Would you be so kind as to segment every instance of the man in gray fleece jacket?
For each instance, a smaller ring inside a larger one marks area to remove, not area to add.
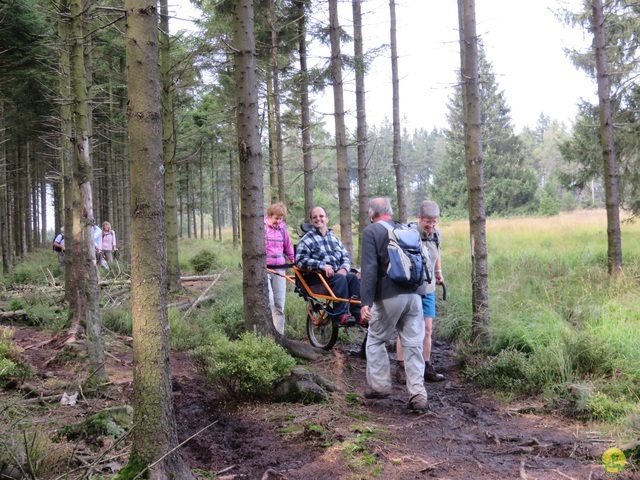
[[[365,398],[374,399],[389,397],[392,387],[392,381],[390,365],[386,344],[397,330],[404,351],[407,382],[406,386],[409,393],[409,408],[416,413],[424,413],[428,408],[427,393],[423,382],[424,367],[422,340],[425,334],[421,298],[426,292],[424,284],[416,289],[399,284],[388,278],[387,271],[389,260],[388,252],[389,234],[387,228],[378,222],[387,222],[393,226],[397,224],[392,218],[392,210],[389,199],[380,197],[371,200],[369,204],[369,214],[373,223],[363,230],[362,245],[361,318],[369,322],[369,327],[366,348],[367,363],[366,372],[368,387],[365,391]]]

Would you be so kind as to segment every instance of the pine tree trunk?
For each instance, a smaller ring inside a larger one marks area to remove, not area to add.
[[[399,95],[399,83],[398,60],[396,26],[395,0],[390,0],[390,39],[391,53],[392,75],[392,99],[393,151],[392,155],[395,174],[398,206],[397,211],[397,216],[400,222],[407,223],[406,193],[404,184],[405,168],[401,156],[401,133],[400,118]]]
[[[232,229],[232,240],[233,248],[237,249],[239,245],[239,236],[240,228],[238,216],[238,191],[236,186],[238,182],[237,175],[237,170],[235,152],[234,148],[231,145],[229,149],[229,188],[230,210]],[[229,124],[229,142],[231,143],[232,136],[231,132],[232,126]],[[244,179],[241,166],[240,171],[240,176]]]
[[[73,173],[74,189],[74,232],[73,236],[74,270],[79,290],[78,295],[79,300],[73,321],[86,322],[87,350],[93,381],[102,382],[107,380],[104,355],[98,297],[98,278],[93,233],[95,222],[93,211],[92,189],[93,167],[90,152],[90,120],[87,81],[85,76],[84,33],[84,17],[87,5],[81,0],[72,0],[71,5],[71,35],[72,39],[71,62],[73,69],[74,123],[75,148]]]
[[[105,145],[108,149],[107,164],[106,168],[107,174],[104,184],[106,185],[106,191],[104,196],[106,205],[106,216],[102,219],[109,221],[113,229],[117,234],[122,232],[116,212],[117,198],[118,198],[119,182],[116,181],[117,171],[115,132],[108,136],[108,145]],[[116,124],[115,110],[116,100],[112,87],[110,85],[109,90],[109,116],[111,124]]]
[[[214,151],[213,147],[214,143],[213,138],[211,141],[211,173],[212,171],[211,180],[211,206],[212,228],[212,239],[215,240],[216,238],[216,226],[218,221],[217,214],[217,189],[219,188],[218,183],[218,172],[216,167]]]
[[[7,190],[7,155],[6,146],[5,116],[4,101],[0,96],[0,246],[2,253],[2,259],[3,275],[7,275],[10,271],[11,267],[8,226],[9,226],[7,205],[8,201]]]
[[[140,460],[149,467],[149,478],[163,480],[173,478],[194,479],[178,452],[169,453],[178,443],[172,399],[168,336],[166,257],[166,240],[164,208],[163,147],[161,90],[159,64],[158,13],[155,0],[125,0],[128,77],[128,107],[132,192],[132,263],[131,276],[133,323],[133,397],[135,429],[132,434],[132,462]],[[167,453],[163,461],[157,461]]]
[[[355,64],[356,92],[357,127],[357,156],[358,160],[359,212],[358,218],[359,222],[359,245],[362,245],[362,232],[366,226],[371,222],[368,214],[369,192],[369,175],[367,165],[367,144],[368,142],[367,135],[365,87],[365,70],[366,70],[363,44],[362,25],[361,0],[352,0],[353,17],[354,27],[354,44]]]
[[[481,127],[480,94],[478,60],[478,40],[476,31],[475,8],[475,0],[458,0],[460,27],[461,75],[463,89],[463,106],[469,204],[470,236],[472,260],[472,340],[483,345],[490,342],[487,250],[486,243],[486,218],[484,198],[484,181]]]
[[[313,198],[313,187],[314,189],[313,176],[312,147],[310,131],[311,125],[310,116],[309,93],[309,77],[307,63],[307,42],[306,38],[307,26],[306,0],[298,0],[297,3],[299,11],[298,29],[299,43],[299,53],[301,80],[300,91],[301,89],[301,132],[303,159],[304,191],[304,207],[305,217],[314,205]]]
[[[277,179],[277,187],[278,199],[283,202],[286,202],[285,194],[283,156],[283,152],[282,131],[280,109],[280,84],[279,80],[280,76],[278,57],[278,33],[276,13],[276,4],[275,0],[270,0],[269,5],[271,36],[271,68],[273,84],[273,105],[275,125],[275,155]]]
[[[122,219],[123,231],[120,235],[118,249],[124,253],[120,256],[128,266],[131,262],[131,186],[130,167],[126,153],[129,149],[128,144],[128,135],[125,131],[122,142],[123,150],[121,157],[123,159],[122,166],[122,207],[123,217]],[[127,106],[126,95],[121,97],[121,109],[124,118],[127,118]],[[122,78],[126,78],[126,59],[121,59],[121,70]]]
[[[61,178],[58,210],[55,214],[61,214],[57,218],[55,234],[59,232],[59,225],[65,225],[65,244],[67,248],[65,256],[65,298],[72,312],[77,310],[77,285],[74,280],[71,265],[72,253],[70,247],[73,242],[73,148],[71,140],[73,133],[71,97],[71,78],[70,45],[69,0],[60,0],[59,5],[58,32],[59,42],[59,94],[61,99],[60,110],[60,166]]]
[[[340,27],[338,19],[338,13],[337,0],[329,0],[331,55],[331,66],[333,85],[337,161],[338,195],[340,210],[340,237],[351,258],[353,258],[353,249],[351,223],[352,223],[351,212],[350,183],[347,159],[346,131],[345,120],[341,54],[340,47]]]
[[[191,204],[191,193],[190,170],[190,166],[189,162],[184,163],[185,169],[185,190],[184,194],[186,198],[186,208],[187,230],[187,238],[191,238],[191,233],[192,229],[191,220],[192,219],[191,212],[192,205]]]
[[[167,276],[168,288],[170,292],[175,292],[181,289],[179,257],[178,252],[177,194],[176,142],[174,126],[173,91],[173,79],[171,73],[172,66],[170,52],[168,0],[160,0],[161,12],[160,49],[162,84],[162,100],[164,156],[165,175],[164,177],[165,197],[166,230],[167,234]]]
[[[241,213],[244,317],[247,330],[275,334],[268,302],[263,216],[264,210],[262,157],[261,152],[258,110],[258,88],[254,31],[254,6],[252,0],[237,0],[235,4],[233,45],[235,53],[234,68],[236,91],[237,143],[239,157],[240,175],[243,181],[241,199]]]
[[[199,203],[200,225],[200,238],[203,239],[204,237],[204,202],[205,194],[203,184],[204,180],[203,177],[203,157],[204,153],[202,148],[199,155]]]
[[[591,4],[592,8],[592,25],[594,36],[594,44],[596,61],[600,122],[600,132],[604,170],[604,178],[607,218],[608,256],[608,270],[610,274],[618,274],[622,269],[622,252],[619,208],[618,169],[615,149],[609,74],[604,10],[602,0],[593,0]]]
[[[278,200],[277,170],[276,150],[275,146],[276,144],[274,100],[273,89],[273,78],[272,69],[268,68],[265,74],[267,109],[268,148],[269,180],[269,197],[272,204]]]
[[[47,246],[47,190],[47,184],[46,184],[44,172],[40,172],[40,190],[39,188],[40,195],[40,207],[41,227],[40,238],[38,246],[39,247]]]

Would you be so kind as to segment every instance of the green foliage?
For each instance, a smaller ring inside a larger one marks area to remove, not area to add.
[[[9,310],[13,311],[20,310],[24,308],[24,305],[22,299],[11,299],[8,304]]]
[[[128,480],[141,479],[148,478],[142,473],[147,469],[148,465],[140,456],[134,453],[131,456],[126,466],[121,470],[118,473],[112,480]]]
[[[9,279],[10,283],[14,285],[26,285],[36,283],[38,283],[37,277],[35,272],[26,267],[22,266],[10,274]]]
[[[637,216],[640,212],[640,195],[639,130],[638,115],[640,100],[640,92],[635,81],[638,64],[637,56],[638,20],[637,10],[632,2],[603,2],[603,27],[607,37],[608,68],[620,73],[610,77],[611,118],[607,120],[616,126],[613,130],[618,178],[618,195],[622,206]],[[580,192],[585,188],[584,198],[594,194],[603,207],[602,169],[603,155],[601,144],[599,105],[583,101],[580,105],[580,111],[574,123],[572,137],[561,145],[562,155],[569,165],[563,174],[563,182],[572,186],[574,191]],[[571,60],[595,81],[597,74],[594,48],[591,44],[583,50],[575,50],[570,53]],[[575,11],[563,11],[566,22],[591,33],[591,6],[583,5]],[[585,189],[590,184],[591,188]]]
[[[567,329],[564,333],[565,354],[569,359],[573,372],[582,377],[607,375],[612,374],[617,365],[617,352],[608,344],[602,341],[602,338],[594,335],[587,331],[574,331]]]
[[[505,96],[499,89],[492,66],[487,59],[483,48],[479,48],[479,64],[480,74],[483,80],[480,86],[480,98],[482,117],[482,139],[483,167],[485,184],[484,193],[486,215],[500,215],[532,212],[535,205],[535,195],[538,183],[538,178],[533,168],[526,163],[521,141],[515,134]],[[450,102],[448,118],[449,128],[445,132],[447,141],[443,160],[435,171],[433,183],[433,199],[438,202],[442,210],[456,215],[467,209],[468,204],[464,124],[462,104],[462,89],[459,84]]]
[[[51,305],[51,299],[44,294],[32,293],[26,293],[20,298],[14,298],[9,301],[8,308],[13,311],[20,310],[25,310],[28,319],[28,323],[43,329],[48,329],[57,332],[68,327],[68,321],[65,315],[60,313],[56,307]]]
[[[389,432],[366,424],[350,426],[350,430],[355,436],[350,437],[343,445],[343,455],[347,461],[350,468],[358,474],[359,478],[381,478],[383,467],[379,459],[374,453],[385,443],[392,441],[389,437]]]
[[[29,319],[30,324],[45,329],[57,332],[69,327],[69,322],[66,316],[61,314],[48,304],[35,304],[26,307],[26,309]]]
[[[587,409],[589,413],[589,420],[605,422],[616,422],[625,417],[633,411],[638,411],[638,408],[632,403],[619,399],[611,399],[606,393],[596,392],[588,399]]]
[[[126,429],[131,425],[131,419],[133,412],[131,407],[116,407],[103,410],[87,419],[79,424],[66,426],[57,433],[59,437],[74,441],[80,438],[86,438],[92,436],[107,436],[116,439],[122,436],[126,433]]]
[[[550,217],[559,214],[560,210],[559,204],[556,199],[552,196],[544,189],[541,195],[539,204],[538,209],[538,214],[546,217]]]
[[[0,387],[4,387],[8,384],[15,380],[21,380],[34,375],[29,367],[21,362],[12,342],[13,337],[13,333],[10,328],[0,327]]]
[[[197,274],[201,274],[206,273],[212,270],[215,270],[218,266],[216,254],[212,251],[206,249],[201,251],[190,259],[191,264]]]
[[[467,365],[463,371],[463,376],[473,381],[483,388],[517,394],[528,394],[536,392],[540,387],[540,380],[534,367],[528,355],[522,352],[510,349],[500,351],[496,356],[492,357],[476,366]]]
[[[615,277],[608,276],[606,263],[605,211],[564,214],[551,218],[495,219],[487,223],[490,281],[491,342],[483,351],[491,355],[491,361],[485,362],[474,355],[470,340],[472,308],[468,275],[470,270],[468,230],[463,222],[442,222],[440,227],[444,237],[443,266],[449,294],[446,302],[437,301],[438,314],[434,335],[458,344],[459,359],[466,364],[465,375],[485,388],[513,394],[539,392],[566,414],[588,419],[607,419],[619,414],[608,407],[609,403],[621,402],[627,411],[640,401],[640,340],[636,319],[640,317],[640,245],[633,241],[640,230],[640,225],[623,223],[622,232],[625,246],[624,271]],[[568,394],[565,385],[591,384],[585,395],[578,395],[579,388],[572,388]],[[593,409],[588,405],[592,396]]]
[[[267,396],[271,393],[276,381],[290,374],[295,366],[295,360],[288,355],[285,350],[269,338],[258,336],[252,333],[245,333],[236,341],[232,341],[220,334],[212,336],[206,345],[196,348],[192,353],[199,369],[210,382],[224,388],[231,398],[238,400],[248,397],[260,397]]]
[[[102,322],[104,326],[113,331],[120,334],[130,336],[132,333],[132,322],[133,320],[130,305],[114,308],[102,309]]]
[[[69,458],[71,451],[69,445],[55,442],[40,428],[20,431],[16,430],[4,431],[0,430],[2,437],[0,444],[0,478],[57,478],[67,466],[66,462],[59,461],[63,458]],[[27,477],[22,477],[20,471],[26,472]]]
[[[229,300],[221,304],[217,302],[213,305],[211,320],[214,324],[220,325],[226,336],[232,339],[236,339],[245,331],[244,322],[244,317],[242,301],[242,296],[238,297],[232,297],[233,301],[229,296]]]
[[[189,351],[206,343],[208,338],[217,334],[223,334],[229,337],[228,333],[232,333],[234,338],[238,337],[243,330],[243,323],[235,324],[226,323],[220,320],[218,316],[214,313],[212,318],[212,310],[208,309],[199,310],[196,314],[184,318],[184,313],[176,309],[170,309],[169,314],[170,336],[170,348],[180,351]]]

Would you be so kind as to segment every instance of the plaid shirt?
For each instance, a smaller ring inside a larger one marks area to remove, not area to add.
[[[327,234],[323,236],[314,228],[303,236],[296,249],[296,265],[300,268],[310,270],[321,270],[325,265],[329,265],[336,271],[342,268],[349,272],[351,268],[351,264],[346,249],[341,241],[328,229]]]

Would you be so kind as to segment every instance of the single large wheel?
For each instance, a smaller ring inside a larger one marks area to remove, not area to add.
[[[307,332],[310,343],[315,347],[326,350],[330,350],[335,344],[337,340],[339,331],[339,327],[336,322],[333,322],[331,318],[320,304],[307,301]]]

